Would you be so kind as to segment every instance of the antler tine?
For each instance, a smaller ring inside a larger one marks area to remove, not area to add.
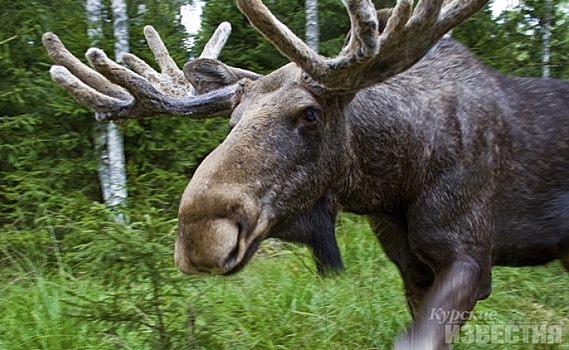
[[[385,29],[380,38],[381,44],[385,45],[388,40],[398,33],[402,32],[405,28],[412,14],[412,0],[399,0],[393,11],[393,12],[388,21]],[[423,4],[426,1],[422,1]]]
[[[157,72],[139,58],[131,54],[125,54],[124,61],[135,70],[133,72],[109,59],[102,50],[92,48],[85,54],[95,70],[88,67],[71,54],[53,33],[44,33],[43,41],[48,53],[57,64],[49,70],[53,80],[64,88],[80,103],[96,111],[97,120],[122,122],[128,119],[167,116],[185,116],[193,118],[204,118],[225,115],[232,111],[242,88],[241,84],[236,84],[208,94],[193,96],[193,88],[176,65],[154,28],[146,26],[145,35],[161,69],[162,73]],[[212,43],[208,43],[210,48],[207,54],[216,57],[226,41],[230,31],[229,23],[223,23],[218,29]]]
[[[120,110],[127,106],[130,101],[123,100],[109,96],[94,89],[79,79],[64,66],[55,65],[50,68],[50,74],[53,80],[61,86],[67,91],[80,103],[93,109],[98,111],[98,113],[107,113],[111,110]]]
[[[250,23],[274,45],[280,52],[309,73],[317,72],[328,68],[324,58],[311,49],[287,27],[274,16],[261,0],[237,0],[237,4],[241,12],[249,19]]]
[[[85,55],[93,68],[104,76],[110,81],[126,89],[137,99],[142,99],[146,98],[151,99],[160,100],[162,94],[146,79],[109,59],[102,50],[94,48],[90,48]]]
[[[454,27],[463,22],[470,17],[480,10],[489,0],[455,0],[443,8],[440,15],[441,18],[439,19],[440,25],[445,33]]]
[[[378,34],[378,21],[375,8],[373,4],[370,0],[343,0],[344,5],[348,9],[351,25],[351,33],[350,42],[347,44],[345,53],[352,51],[355,55],[357,60],[360,61],[365,57],[376,55],[379,49]]]
[[[231,32],[231,25],[227,22],[222,22],[217,28],[212,36],[208,42],[205,46],[199,58],[204,58],[217,59],[221,51],[228,39]]]
[[[162,72],[170,75],[180,73],[181,78],[183,78],[183,73],[179,69],[177,65],[170,55],[166,47],[160,37],[158,33],[153,26],[146,25],[143,30],[145,37],[149,47],[153,53],[158,64]]]
[[[413,25],[415,23],[424,27],[428,27],[437,21],[439,15],[443,4],[445,0],[433,0],[429,1],[425,0],[421,0],[417,5],[414,11],[413,16],[409,22],[409,25]]]
[[[50,32],[45,32],[42,37],[42,42],[48,53],[48,54],[57,65],[65,67],[67,71],[71,73],[82,81],[88,83],[87,86],[104,94],[118,99],[125,100],[132,98],[127,91],[119,86],[112,84],[99,73],[91,69],[70,53],[56,35]],[[67,73],[63,75],[58,75],[57,83],[64,77],[68,77]]]
[[[189,82],[185,78],[183,73],[169,54],[157,31],[152,26],[148,25],[144,27],[144,34],[149,47],[153,53],[162,73],[158,73],[145,62],[134,55],[126,53],[122,60],[137,73],[146,79],[157,89],[164,94],[172,96],[181,97],[195,95],[195,91]]]

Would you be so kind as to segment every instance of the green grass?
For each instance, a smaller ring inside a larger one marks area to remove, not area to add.
[[[65,306],[62,302],[65,288],[56,281],[51,281],[38,273],[33,276],[26,276],[25,280],[0,288],[0,349],[95,349],[84,342],[81,335],[86,332],[88,325],[79,325],[76,320],[66,317],[63,310]]]
[[[364,218],[344,214],[338,224],[338,236],[346,268],[345,274],[331,278],[322,278],[316,275],[314,266],[306,249],[273,249],[267,245],[242,273],[226,278],[221,277],[205,278],[188,277],[183,281],[184,292],[173,305],[179,304],[180,312],[187,313],[184,323],[178,324],[188,349],[388,349],[410,320],[403,294],[402,283],[395,266],[387,259],[371,233]],[[106,291],[104,286],[87,277],[71,278],[63,273],[42,274],[41,269],[33,270],[29,274],[0,288],[0,349],[150,349],[152,345],[142,341],[141,332],[118,327],[112,330],[97,323],[69,317],[68,313],[78,313],[64,300],[69,297],[67,289],[94,299]],[[486,300],[478,303],[476,311],[495,311],[498,321],[525,323],[545,321],[563,323],[563,344],[457,344],[454,349],[569,349],[569,275],[556,262],[546,266],[527,268],[494,268],[494,293]]]

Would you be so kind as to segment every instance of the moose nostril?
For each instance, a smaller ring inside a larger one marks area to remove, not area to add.
[[[224,268],[229,269],[230,269],[236,264],[239,254],[239,243],[243,237],[244,236],[241,236],[245,234],[244,230],[246,226],[240,221],[242,220],[238,220],[236,225],[238,230],[238,236],[237,243],[233,249],[229,254],[224,264]]]
[[[228,270],[230,269],[236,264],[239,252],[239,249],[237,245],[235,248],[235,249],[232,250],[227,259],[224,265],[224,268]]]

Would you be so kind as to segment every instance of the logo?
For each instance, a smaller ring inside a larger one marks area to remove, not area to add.
[[[563,330],[561,324],[542,324],[538,325],[518,324],[505,324],[486,325],[468,324],[464,325],[460,331],[458,325],[446,325],[445,326],[445,343],[459,343],[470,344],[474,343],[481,344],[562,344]]]
[[[563,344],[563,324],[549,321],[537,322],[507,322],[499,321],[497,312],[493,311],[470,311],[444,310],[440,308],[432,308],[429,319],[435,321],[440,324],[444,324],[445,330],[445,342],[456,344],[555,344]]]
[[[445,323],[446,324],[450,323],[455,324],[461,324],[468,320],[476,322],[477,321],[495,321],[497,317],[497,312],[493,311],[462,311],[454,310],[446,311],[441,308],[432,308],[429,320],[437,320],[441,324]]]

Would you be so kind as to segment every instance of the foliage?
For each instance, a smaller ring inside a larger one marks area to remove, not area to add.
[[[521,0],[519,6],[511,10],[505,11],[496,18],[493,18],[489,6],[453,31],[453,37],[462,42],[486,63],[504,73],[517,76],[530,76],[537,77],[541,76],[542,40],[542,31],[543,1],[533,0]],[[569,78],[569,28],[567,24],[568,16],[564,0],[553,0],[551,56],[551,78]]]
[[[130,225],[115,224],[109,212],[98,206],[90,208],[93,213],[92,234],[103,231],[89,246],[77,247],[74,258],[62,262],[58,270],[49,272],[31,264],[22,268],[20,278],[4,285],[0,291],[0,348],[13,350],[28,349],[160,349],[154,305],[161,308],[171,346],[163,349],[387,349],[410,320],[398,271],[381,250],[363,217],[343,214],[337,224],[339,242],[346,267],[345,274],[332,278],[319,278],[307,249],[287,246],[277,251],[266,245],[242,273],[232,277],[182,278],[174,272],[170,260],[174,222],[161,219],[159,213],[153,212],[148,215],[131,213]],[[495,312],[499,322],[526,324],[548,322],[560,322],[566,331],[569,321],[569,296],[565,293],[568,276],[557,262],[546,266],[527,268],[498,268],[494,270],[494,290],[489,299],[478,303],[476,310],[482,312]],[[141,277],[151,275],[154,268],[136,259],[156,262],[156,268],[170,288],[162,295],[159,303],[153,304],[151,279]],[[457,344],[455,349],[510,349],[512,344]],[[522,349],[565,349],[565,344],[519,344]],[[125,235],[134,230],[150,242],[145,243],[129,236],[121,239],[119,231]],[[94,254],[99,249],[100,257]]]
[[[79,322],[65,314],[65,305],[66,289],[73,287],[77,292],[92,293],[96,291],[80,283],[70,282],[59,276],[45,275],[38,270],[32,271],[27,275],[23,275],[18,282],[5,285],[1,288],[0,309],[0,349],[7,349],[101,349],[95,341],[89,342],[90,333],[96,332],[96,328]]]
[[[185,291],[188,280],[183,278],[172,263],[173,240],[176,221],[167,218],[161,210],[143,206],[134,210],[132,206],[123,213],[128,215],[126,223],[116,221],[114,215],[100,205],[89,208],[97,220],[89,221],[85,220],[82,226],[82,235],[85,243],[75,245],[71,252],[67,254],[66,261],[76,272],[89,277],[90,281],[106,286],[105,290],[96,295],[68,290],[69,296],[67,302],[71,315],[87,323],[92,322],[99,323],[104,326],[103,333],[108,337],[115,338],[124,336],[121,332],[140,334],[137,338],[152,349],[181,349],[186,342],[187,305],[183,302],[189,295]]]
[[[176,221],[160,210],[145,203],[132,203],[122,212],[126,217],[126,223],[117,221],[114,213],[100,203],[89,203],[79,209],[85,213],[79,223],[58,213],[42,212],[40,219],[46,223],[44,230],[36,229],[36,235],[47,235],[58,228],[67,230],[68,234],[63,240],[47,239],[45,245],[54,251],[55,261],[48,261],[49,257],[28,254],[31,244],[22,249],[2,235],[3,254],[17,272],[10,278],[3,276],[8,283],[5,302],[7,307],[3,318],[7,318],[0,330],[0,339],[6,342],[11,339],[9,348],[70,348],[68,344],[73,344],[71,329],[78,326],[96,329],[98,333],[81,340],[91,344],[102,341],[109,344],[128,342],[131,337],[147,349],[182,349],[187,343],[188,308],[193,304],[185,301],[196,291],[177,270],[172,262],[172,254]],[[26,312],[25,307],[33,307],[32,315],[45,327],[37,330],[46,333],[42,336],[29,335],[30,324],[25,324],[26,331],[22,328],[27,319],[21,320],[10,315],[12,311]],[[18,300],[17,294],[22,289],[36,294],[33,299]],[[70,333],[57,334],[60,323]]]
[[[32,220],[34,209],[51,191],[82,192],[89,196],[97,193],[97,188],[82,180],[91,171],[89,152],[85,152],[85,146],[89,144],[89,137],[79,138],[79,134],[88,134],[89,123],[80,122],[80,117],[86,113],[62,91],[54,88],[47,76],[47,56],[41,44],[41,33],[51,29],[73,37],[75,33],[68,28],[75,26],[86,32],[86,27],[72,22],[71,18],[82,9],[71,1],[62,3],[68,10],[69,17],[54,19],[50,9],[55,3],[32,7],[22,1],[1,1],[3,28],[0,49],[2,53],[0,59],[0,225],[17,223],[21,227]],[[69,48],[85,52],[85,48],[72,43]],[[14,39],[6,41],[5,37]]]

